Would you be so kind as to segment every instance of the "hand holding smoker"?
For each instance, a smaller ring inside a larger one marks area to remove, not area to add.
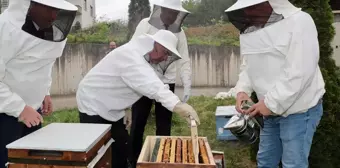
[[[255,142],[259,137],[260,129],[262,129],[264,125],[262,116],[256,115],[258,116],[250,117],[248,115],[242,114],[236,114],[230,119],[224,127],[224,129],[227,129],[240,140],[251,144]],[[254,103],[246,100],[244,101],[243,101],[241,106],[243,110],[246,110],[250,108]]]

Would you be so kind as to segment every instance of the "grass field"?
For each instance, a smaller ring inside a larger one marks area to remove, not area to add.
[[[227,168],[256,168],[255,163],[250,161],[249,148],[248,146],[237,142],[222,142],[216,140],[215,115],[215,110],[217,106],[224,105],[230,105],[235,103],[233,99],[225,100],[215,100],[209,97],[199,96],[201,97],[193,97],[187,102],[196,109],[200,116],[201,124],[198,129],[199,136],[207,137],[212,150],[224,151],[225,155],[226,163]],[[45,125],[52,122],[79,122],[77,113],[76,109],[70,109],[56,112],[51,116],[45,118]],[[180,118],[175,114],[173,117],[173,122],[172,135],[190,136],[190,130],[184,120]],[[149,121],[145,132],[145,136],[150,135],[155,135],[155,118],[153,114],[149,116]]]

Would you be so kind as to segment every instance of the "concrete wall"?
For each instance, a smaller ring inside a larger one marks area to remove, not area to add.
[[[91,68],[101,59],[105,56],[105,52],[107,51],[107,46],[95,44],[72,44],[70,45],[66,45],[62,56],[56,60],[55,64],[53,68],[52,77],[53,78],[52,85],[50,92],[53,95],[63,95],[72,94],[76,92],[78,85],[80,81]]]
[[[335,35],[332,43],[334,51],[333,56],[333,57],[335,61],[337,66],[340,66],[340,12],[334,12],[334,21],[333,25],[335,28],[336,35],[335,33]]]
[[[333,56],[333,57],[335,61],[337,66],[340,66],[340,22],[336,22],[332,25],[334,25],[336,31],[336,35],[334,36],[334,40],[332,44],[333,46],[334,51]]]
[[[340,22],[340,11],[336,13],[334,13],[334,22]]]
[[[240,55],[239,47],[220,47],[208,46],[191,45],[189,48],[189,55],[191,59],[192,77],[192,85],[198,87],[209,87],[213,86],[217,87],[226,86],[234,86],[238,80],[239,66],[241,62]],[[181,86],[182,84],[179,73],[177,75],[177,85]]]
[[[192,84],[194,87],[201,86],[201,87],[208,86],[222,87],[229,86],[234,86],[237,82],[239,70],[239,66],[241,62],[239,54],[239,47],[222,47],[200,46],[189,46],[189,54],[191,58],[192,74]],[[51,95],[62,95],[73,94],[76,92],[79,82],[94,65],[105,56],[105,52],[108,51],[107,45],[91,44],[68,44],[65,48],[63,55],[57,60],[53,68],[53,80],[51,90]],[[179,75],[177,75],[177,82],[180,87],[182,84]]]

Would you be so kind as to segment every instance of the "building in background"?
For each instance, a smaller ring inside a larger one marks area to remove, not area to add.
[[[9,0],[0,0],[1,3],[0,4],[1,5],[0,9],[0,13],[2,13],[8,6]]]
[[[335,61],[337,66],[340,66],[340,1],[338,0],[331,0],[330,3],[331,6],[334,14],[334,21],[333,25],[335,29],[335,34],[336,32],[332,45],[334,50],[333,57]]]
[[[77,23],[78,24],[80,24],[81,29],[90,27],[94,24],[96,16],[96,11],[95,0],[66,0],[78,7],[78,10],[77,15],[73,24],[74,27]],[[79,25],[77,25],[78,27]]]
[[[77,24],[78,27],[80,25],[81,28],[85,28],[90,27],[94,24],[96,16],[96,10],[95,0],[66,0],[78,7],[78,10],[77,15],[73,24],[73,26],[74,26]],[[1,9],[0,13],[1,13],[8,7],[9,1],[10,0],[0,0],[1,7],[0,9]]]

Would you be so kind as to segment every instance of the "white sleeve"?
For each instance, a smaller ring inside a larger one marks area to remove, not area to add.
[[[147,32],[148,30],[148,25],[147,27],[148,19],[149,18],[144,18],[146,19],[142,19],[138,24],[133,35],[131,39],[135,38]]]
[[[177,65],[180,70],[180,74],[181,78],[184,88],[190,88],[191,86],[191,67],[189,55],[187,41],[186,34],[185,36],[184,30],[182,30],[179,37],[178,50],[180,54],[183,57],[178,61]]]
[[[14,37],[12,33],[8,32],[1,32],[0,39],[0,113],[6,113],[6,114],[11,116],[18,117],[23,110],[26,105],[23,99],[17,94],[11,91],[11,88],[3,82],[4,76],[5,78],[6,69],[6,65],[9,60],[15,57],[16,53],[16,43],[12,40],[14,40]],[[3,28],[0,30],[4,31],[7,30]]]
[[[155,99],[158,103],[159,102],[170,111],[174,111],[173,110],[176,104],[180,102],[179,98],[171,91],[169,89],[159,78],[156,74],[154,70],[148,65],[144,63],[139,63],[141,64],[132,65],[127,67],[122,70],[122,78],[123,80],[126,84],[137,92],[151,99]]]
[[[234,86],[235,92],[235,96],[240,92],[244,92],[249,96],[251,96],[251,94],[253,91],[253,90],[247,71],[247,65],[246,60],[244,57],[242,60],[242,64],[240,66],[240,71],[239,78],[237,82],[235,88]]]
[[[319,55],[319,50],[318,35],[316,27],[311,17],[307,17],[301,22],[297,24],[300,26],[292,35],[292,38],[286,59],[285,66],[283,70],[279,80],[275,85],[265,96],[264,102],[267,107],[273,112],[279,115],[285,112],[300,96],[305,90],[312,81],[318,67]]]
[[[49,85],[46,95],[49,96],[50,95],[50,91],[52,83],[52,74],[53,68],[55,61],[53,61],[52,64],[49,74],[49,82],[48,80]]]

